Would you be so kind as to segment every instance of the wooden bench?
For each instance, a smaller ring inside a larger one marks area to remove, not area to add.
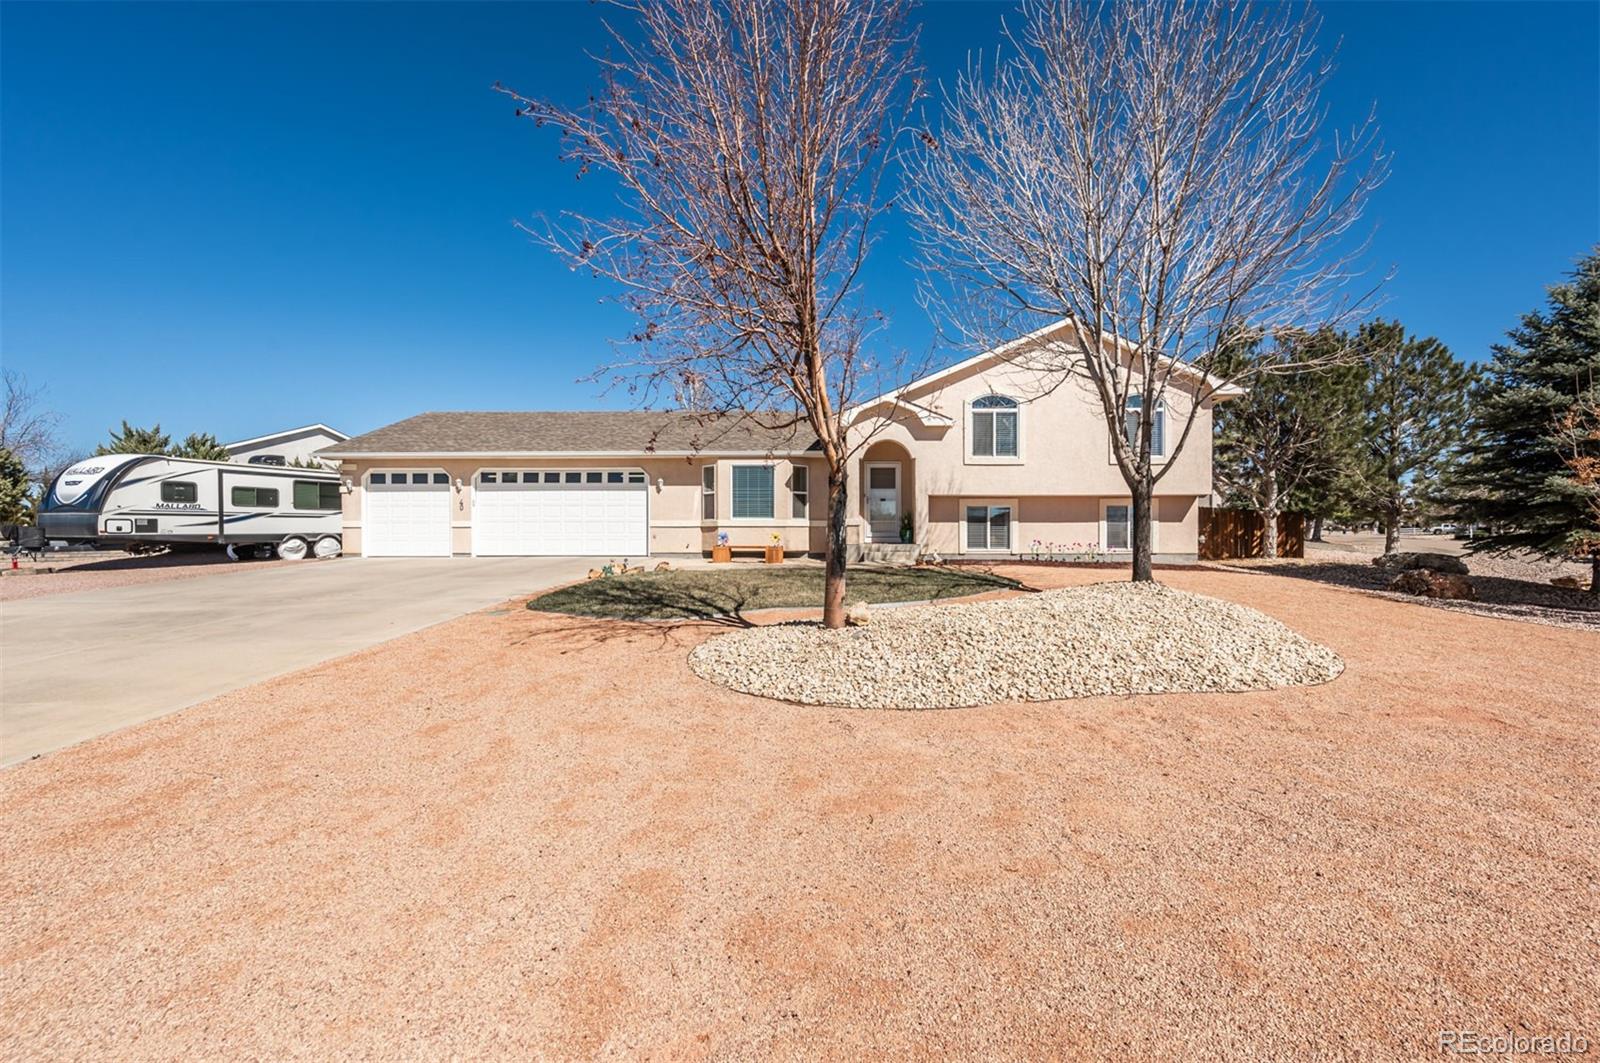
[[[783,546],[770,544],[752,545],[722,544],[712,547],[711,558],[712,563],[731,562],[733,552],[763,552],[767,564],[777,564],[782,562],[784,558]]]

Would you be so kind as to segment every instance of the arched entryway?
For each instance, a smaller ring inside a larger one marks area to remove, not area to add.
[[[916,541],[915,498],[915,470],[913,458],[905,447],[891,440],[881,440],[871,444],[862,455],[860,469],[860,513],[863,523],[863,542],[877,544],[902,542],[902,529],[908,516],[912,523],[911,541]]]

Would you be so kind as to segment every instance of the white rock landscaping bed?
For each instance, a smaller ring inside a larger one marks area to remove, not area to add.
[[[795,702],[866,708],[953,708],[1013,700],[1050,700],[1110,694],[1240,691],[1322,683],[1337,677],[1345,665],[1333,651],[1310,641],[1258,611],[1225,601],[1152,584],[1110,582],[1005,600],[873,610],[869,626],[830,630],[813,623],[760,626],[709,639],[690,652],[690,666],[701,677],[749,694]]]

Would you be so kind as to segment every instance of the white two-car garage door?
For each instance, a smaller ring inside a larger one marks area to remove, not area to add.
[[[645,474],[637,470],[596,470],[498,470],[479,472],[474,493],[473,552],[478,555],[582,555],[640,559],[648,554],[648,487]]]
[[[452,552],[451,521],[451,484],[446,473],[429,471],[385,471],[371,473],[367,479],[362,533],[362,553],[367,556],[450,556]]]

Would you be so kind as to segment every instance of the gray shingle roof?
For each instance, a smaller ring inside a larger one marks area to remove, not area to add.
[[[426,412],[319,450],[320,455],[373,454],[523,454],[554,453],[617,454],[710,452],[715,453],[792,453],[810,449],[818,442],[807,426],[771,429],[742,416],[710,416],[676,412],[607,411],[477,412]]]

